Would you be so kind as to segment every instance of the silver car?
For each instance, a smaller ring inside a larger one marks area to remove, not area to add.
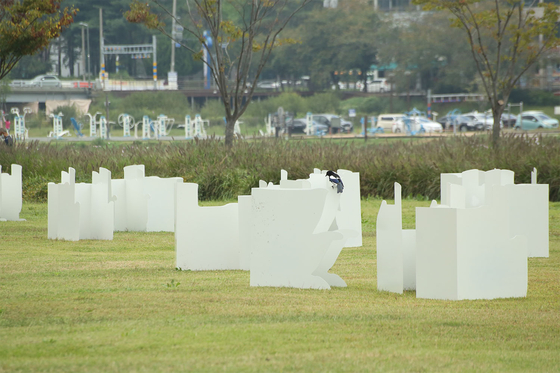
[[[32,79],[30,82],[33,87],[61,87],[62,85],[61,81],[56,76],[52,75],[39,75]]]

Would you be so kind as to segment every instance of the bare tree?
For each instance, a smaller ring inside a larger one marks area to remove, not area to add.
[[[190,45],[185,41],[176,41],[193,53],[195,59],[201,60],[209,67],[212,78],[218,88],[225,109],[226,129],[225,143],[229,147],[233,144],[235,123],[246,110],[252,98],[260,74],[268,60],[273,49],[282,45],[296,43],[295,39],[283,39],[278,36],[286,25],[310,0],[187,0],[188,20],[183,22],[177,17],[176,22],[184,28],[184,32],[195,37],[197,41],[196,46]],[[150,0],[159,14],[152,12],[148,4],[135,0],[126,14],[127,21],[143,24],[150,29],[156,29],[173,39],[173,35],[166,31],[161,16],[173,17],[172,13],[158,0]],[[208,51],[207,58],[203,60],[204,50]],[[228,13],[229,17],[223,16]]]
[[[557,5],[550,3],[540,3],[536,0],[530,2],[514,0],[414,0],[414,3],[424,5],[424,9],[449,10],[455,17],[453,25],[462,28],[466,33],[471,52],[491,106],[494,120],[492,139],[495,147],[499,141],[501,116],[512,90],[523,74],[541,58],[544,53],[559,46],[559,40],[556,35],[556,24],[559,18]]]

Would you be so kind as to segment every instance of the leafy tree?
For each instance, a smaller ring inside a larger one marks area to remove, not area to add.
[[[73,7],[61,9],[60,0],[0,0],[0,79],[4,78],[14,67],[23,56],[31,55],[49,44],[50,40],[60,36],[61,31],[68,27],[73,21],[73,17],[77,11]]]
[[[531,1],[527,6],[525,1],[513,0],[414,0],[415,4],[424,5],[424,9],[448,10],[454,16],[453,25],[465,31],[474,61],[491,106],[494,120],[492,139],[494,145],[498,146],[501,116],[508,101],[510,93],[523,73],[536,63],[543,54],[559,45],[560,41],[557,36],[556,24],[559,18],[557,6],[551,3],[540,3],[538,9],[532,8],[538,0]]]
[[[312,0],[253,0],[249,1],[219,0],[191,0],[185,21],[176,18],[177,23],[184,27],[184,33],[195,38],[196,44],[180,41],[181,46],[193,53],[195,59],[202,59],[204,49],[208,50],[208,60],[203,62],[210,68],[211,75],[218,88],[224,106],[226,123],[225,143],[229,148],[233,143],[235,122],[245,111],[250,102],[260,74],[268,60],[273,49],[281,45],[294,43],[296,40],[279,38],[279,34],[294,15]],[[170,17],[171,13],[159,0],[152,0],[159,14],[152,12],[148,4],[136,0],[130,6],[130,11],[125,14],[128,21],[143,24],[150,29],[155,29],[171,37],[162,20],[165,16]],[[209,37],[213,38],[213,43],[209,44]],[[251,69],[253,62],[255,67]]]
[[[47,47],[42,49],[30,56],[23,56],[11,71],[9,75],[10,79],[30,79],[38,75],[48,73],[52,68],[52,63],[50,59],[50,48]]]
[[[363,1],[347,0],[339,3],[337,8],[328,8],[318,7],[307,13],[297,27],[286,31],[286,35],[290,37],[300,39],[301,43],[295,44],[275,51],[272,61],[268,69],[287,75],[311,75],[311,89],[330,87],[333,83],[337,88],[339,80],[364,80],[367,72],[376,60],[378,40],[376,33],[380,23],[377,15],[371,6],[364,5]],[[359,73],[351,77],[347,74],[339,74],[356,69]]]
[[[416,17],[396,22],[391,19],[385,21],[383,25],[379,27],[378,37],[379,41],[378,56],[381,65],[393,65],[397,67],[391,72],[391,78],[397,91],[408,91],[416,88],[418,82],[423,89],[431,89],[436,93],[454,93],[474,91],[478,91],[477,87],[473,84],[476,68],[470,56],[470,48],[463,42],[464,38],[461,30],[457,28],[450,28],[450,21],[445,13],[441,12],[414,13]]]

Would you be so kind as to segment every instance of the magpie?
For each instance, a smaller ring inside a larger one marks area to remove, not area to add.
[[[326,172],[328,173],[324,176],[329,177],[329,180],[332,184],[333,189],[336,185],[337,189],[337,193],[342,193],[344,188],[344,185],[339,175],[331,170],[330,170]]]

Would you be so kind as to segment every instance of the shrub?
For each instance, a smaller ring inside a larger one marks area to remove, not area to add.
[[[199,183],[200,198],[204,200],[229,199],[241,194],[249,194],[252,187],[257,187],[259,179],[278,183],[281,169],[286,169],[291,179],[306,178],[315,168],[336,170],[342,168],[360,172],[362,196],[377,196],[393,199],[393,182],[402,183],[404,197],[439,198],[439,174],[459,172],[474,168],[485,170],[497,168],[515,171],[517,184],[530,182],[530,172],[534,166],[538,169],[540,183],[549,184],[551,201],[560,201],[560,158],[549,156],[560,152],[560,139],[553,137],[530,138],[524,135],[501,136],[502,145],[497,149],[491,148],[489,139],[485,136],[459,137],[427,141],[422,139],[406,142],[385,142],[374,140],[367,142],[337,142],[329,140],[299,141],[264,139],[249,141],[239,140],[229,152],[222,142],[214,140],[187,142],[119,145],[107,144],[102,140],[95,146],[81,147],[77,144],[55,145],[37,142],[17,143],[12,147],[0,150],[0,163],[5,171],[13,163],[22,165],[26,200],[46,200],[46,182],[60,182],[60,172],[71,167],[76,169],[77,182],[91,182],[91,172],[102,166],[110,170],[113,178],[122,178],[125,165],[144,164],[148,176],[172,177],[181,176],[185,181]]]

